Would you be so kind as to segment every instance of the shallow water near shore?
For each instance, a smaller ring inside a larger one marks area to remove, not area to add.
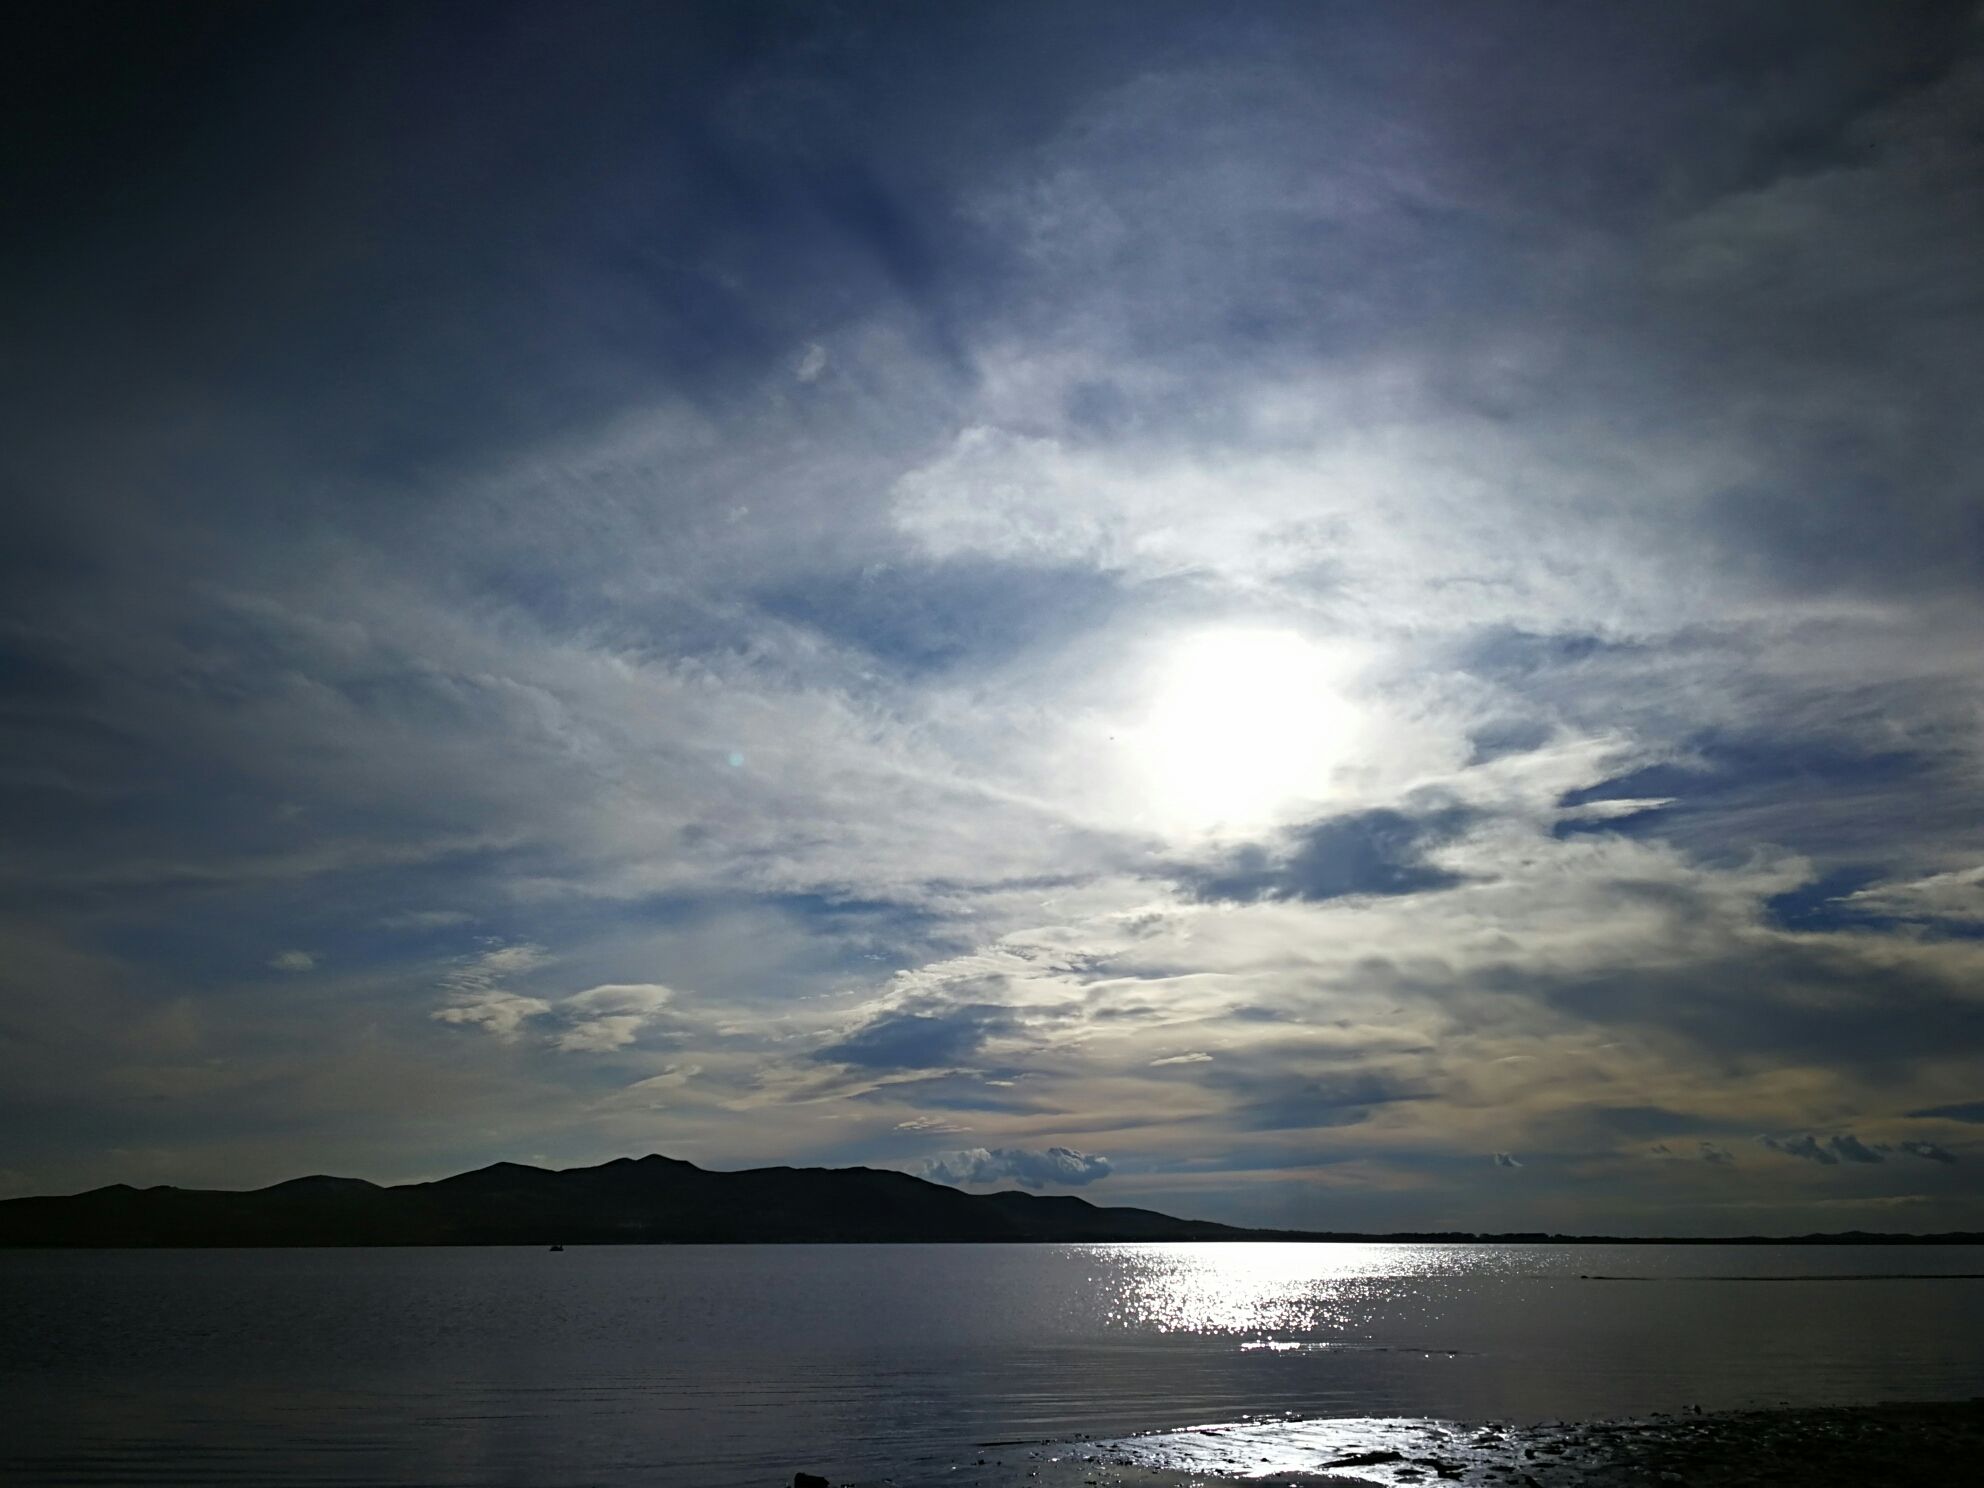
[[[707,1247],[0,1253],[0,1392],[11,1402],[0,1477],[11,1483],[199,1483],[612,1485],[687,1482],[715,1488],[789,1483],[796,1467],[848,1478],[914,1475],[975,1457],[976,1444],[1107,1438],[1278,1415],[1531,1421],[1967,1397],[1984,1392],[1984,1250],[1972,1247],[1243,1245]]]

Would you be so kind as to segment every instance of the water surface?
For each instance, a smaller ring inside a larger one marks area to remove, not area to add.
[[[0,1391],[9,1403],[0,1479],[21,1484],[288,1483],[338,1485],[777,1485],[804,1467],[852,1476],[938,1464],[978,1441],[1107,1436],[1269,1413],[1535,1420],[1764,1405],[1966,1398],[1984,1390],[1984,1253],[1965,1247],[1179,1245],[499,1248],[336,1250],[0,1252]]]

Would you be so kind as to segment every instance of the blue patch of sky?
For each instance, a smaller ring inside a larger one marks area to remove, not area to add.
[[[937,1069],[969,1063],[989,1038],[1012,1029],[1016,1024],[1009,1009],[989,1004],[969,1004],[928,1012],[905,1009],[883,1013],[838,1042],[816,1052],[815,1059],[873,1070]]]
[[[1283,899],[1320,901],[1357,895],[1400,895],[1450,888],[1462,882],[1459,876],[1425,862],[1426,851],[1464,830],[1473,817],[1461,808],[1443,808],[1417,816],[1385,808],[1325,819],[1291,831],[1276,850],[1256,844],[1238,850],[1220,865],[1188,871],[1183,880],[1198,898],[1239,903]]]
[[[1786,929],[1813,932],[1841,931],[1890,932],[1907,928],[1914,934],[1948,940],[1984,939],[1984,923],[1939,917],[1917,918],[1873,911],[1851,902],[1849,896],[1891,877],[1890,871],[1855,865],[1826,873],[1811,883],[1765,901],[1764,910],[1766,920]]]
[[[1904,784],[1933,767],[1931,757],[1915,751],[1859,752],[1822,740],[1705,734],[1688,741],[1689,761],[1649,766],[1563,795],[1559,805],[1570,807],[1594,802],[1651,797],[1675,797],[1677,809],[1709,799],[1782,787],[1857,789]]]
[[[1728,814],[1742,808],[1788,807],[1795,802],[1811,802],[1810,811],[1775,810],[1769,822],[1770,841],[1837,863],[1844,856],[1889,844],[1893,832],[1885,826],[1872,840],[1858,841],[1844,834],[1837,814],[1826,810],[1828,804],[1905,793],[1932,777],[1941,763],[1930,753],[1912,750],[1859,751],[1830,740],[1710,733],[1686,740],[1684,760],[1647,766],[1562,795],[1557,804],[1567,809],[1594,803],[1651,798],[1665,799],[1666,805],[1607,819],[1559,822],[1552,830],[1559,837],[1598,833],[1682,839],[1709,859],[1738,858],[1754,846],[1749,838],[1728,833]]]
[[[1895,922],[1857,912],[1839,901],[1885,877],[1881,869],[1866,865],[1848,865],[1831,871],[1810,882],[1766,900],[1762,909],[1767,922],[1787,930],[1819,932],[1861,928],[1891,929]]]
[[[1567,819],[1558,821],[1551,827],[1551,835],[1558,840],[1567,840],[1576,836],[1616,834],[1629,836],[1652,830],[1667,809],[1664,805],[1642,809],[1597,819]]]

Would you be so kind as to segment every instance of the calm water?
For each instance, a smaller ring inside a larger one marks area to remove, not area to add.
[[[978,1441],[1114,1435],[1268,1412],[1535,1419],[1758,1404],[1956,1398],[1984,1393],[1984,1279],[1984,1250],[1967,1248],[1302,1245],[774,1247],[0,1253],[0,1481],[29,1484],[270,1482],[354,1485],[775,1485],[801,1467],[856,1476],[945,1463]]]

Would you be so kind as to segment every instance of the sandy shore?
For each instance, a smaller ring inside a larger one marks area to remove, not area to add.
[[[1607,1488],[1612,1485],[1773,1488],[1877,1488],[1889,1484],[1945,1484],[1984,1481],[1984,1398],[1960,1403],[1750,1411],[1588,1422],[1470,1423],[1383,1419],[1274,1420],[1091,1443],[986,1446],[938,1474],[887,1480],[887,1488],[1183,1488],[1240,1480],[1259,1484],[1381,1488],[1449,1484],[1480,1488]]]

